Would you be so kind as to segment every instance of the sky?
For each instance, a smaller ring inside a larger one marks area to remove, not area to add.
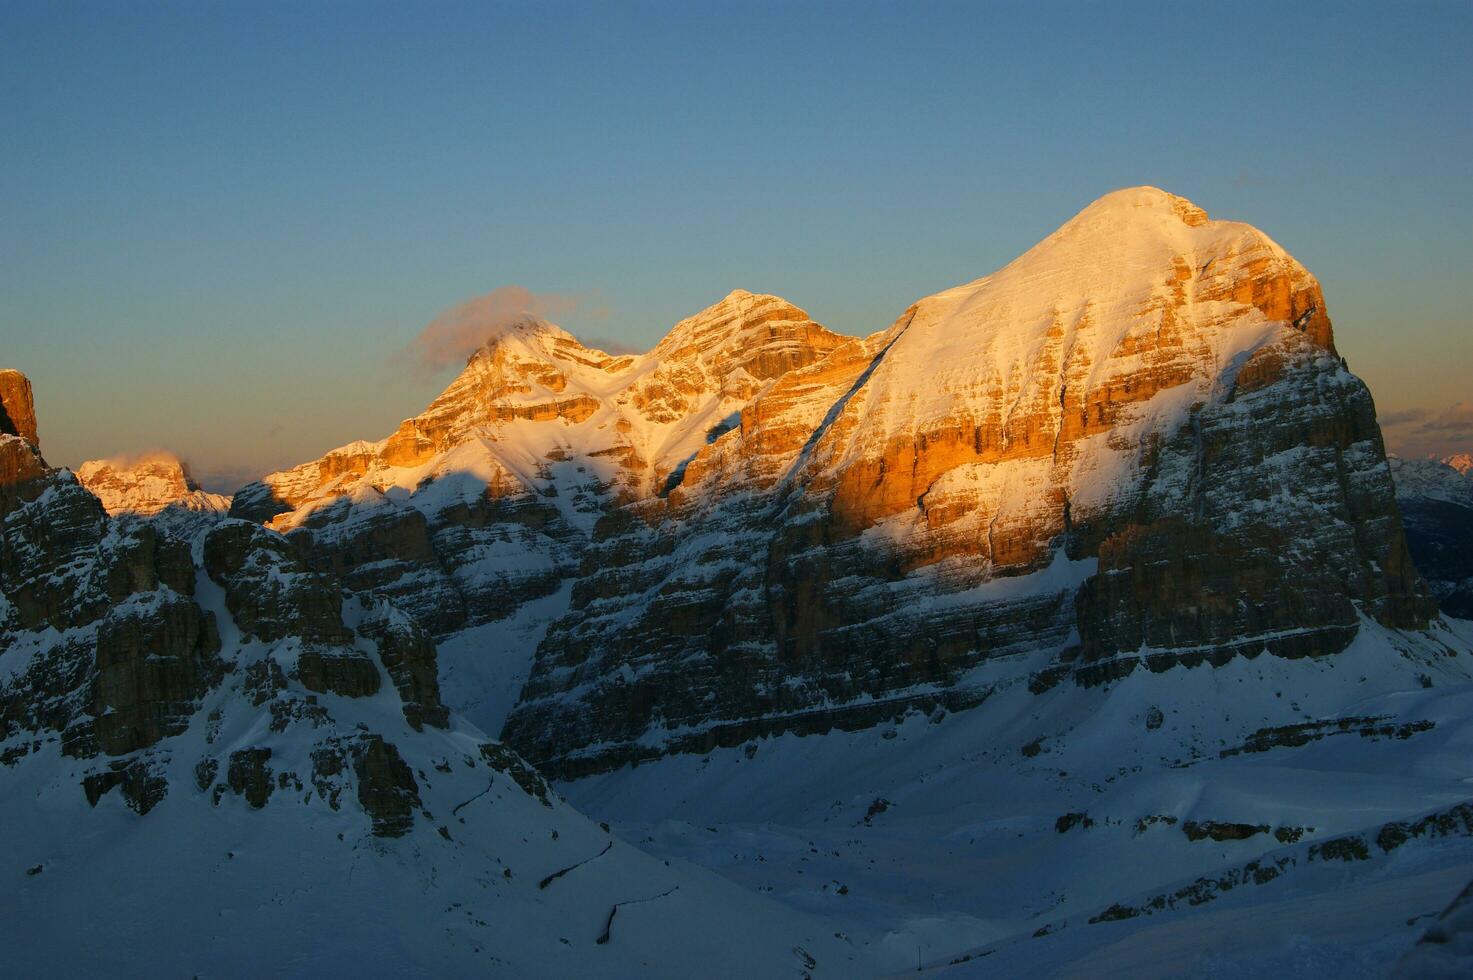
[[[223,490],[358,438],[381,439],[453,378],[456,359],[424,355],[425,334],[465,304],[524,292],[571,332],[614,347],[647,349],[673,324],[737,288],[781,294],[836,331],[863,335],[886,326],[915,299],[998,269],[1104,192],[1149,183],[1267,231],[1321,279],[1341,352],[1372,388],[1391,448],[1412,456],[1473,448],[1473,3],[620,3],[130,3],[3,0],[0,4],[0,366],[23,369],[35,383],[43,449],[53,465],[162,447],[181,453],[209,487]]]

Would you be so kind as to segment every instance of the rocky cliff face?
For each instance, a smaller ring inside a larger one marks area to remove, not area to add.
[[[449,723],[435,683],[434,644],[391,606],[345,602],[339,583],[308,568],[281,538],[245,521],[198,527],[188,536],[119,508],[120,517],[110,518],[102,502],[68,471],[49,469],[36,453],[37,471],[12,493],[0,517],[0,655],[9,667],[0,681],[0,756],[8,766],[58,750],[78,770],[90,801],[118,785],[132,808],[144,814],[179,785],[179,772],[221,771],[222,757],[208,747],[184,769],[169,740],[200,729],[213,733],[267,716],[271,732],[290,738],[336,724],[331,710],[313,695],[332,694],[344,699],[333,706],[352,717],[354,700],[378,694],[381,671],[393,681],[405,723],[415,730]],[[106,493],[125,481],[112,468],[93,466],[86,471]],[[144,470],[130,488],[162,479]],[[178,476],[178,467],[153,467]]]
[[[0,513],[40,493],[39,479],[46,474],[46,466],[40,454],[31,384],[23,374],[14,370],[0,370]]]
[[[32,389],[29,379],[18,370],[0,370],[0,435],[16,436],[33,445],[39,446],[39,441]]]
[[[25,465],[6,470],[0,494],[0,831],[19,882],[6,925],[29,941],[11,952],[12,969],[28,975],[119,970],[128,973],[276,972],[319,960],[334,970],[472,975],[491,969],[525,975],[600,972],[686,976],[734,956],[732,933],[770,938],[747,951],[767,974],[822,960],[841,973],[858,952],[819,927],[717,878],[649,858],[569,809],[516,753],[449,714],[440,698],[434,639],[383,597],[346,593],[333,575],[304,561],[293,542],[254,523],[232,519],[182,525],[120,512],[116,517],[68,471],[48,468],[32,441],[7,433],[3,446]],[[679,892],[681,905],[651,906],[684,937],[676,951],[641,928],[639,909],[612,920],[622,904],[657,903]],[[129,897],[76,933],[76,903],[122,880],[131,882]],[[170,930],[193,937],[182,944],[140,943]],[[573,888],[550,884],[587,863]]]
[[[1397,502],[1404,521],[1409,549],[1417,568],[1426,577],[1430,590],[1443,610],[1454,616],[1473,619],[1473,461],[1468,454],[1456,454],[1441,460],[1406,460],[1393,457],[1390,461],[1396,488]]]
[[[318,567],[340,576],[350,588],[390,598],[438,636],[507,616],[529,601],[550,595],[575,574],[594,527],[612,505],[649,499],[672,485],[698,448],[733,424],[739,410],[783,372],[815,362],[843,341],[782,300],[740,292],[676,326],[656,350],[646,355],[613,357],[587,348],[556,326],[530,319],[505,330],[471,358],[465,370],[427,410],[378,443],[359,442],[240,490],[231,515],[260,521],[291,536]]]
[[[1213,220],[1185,201],[1149,188],[1104,197],[999,274],[918,302],[890,330],[787,377],[743,411],[739,427],[700,451],[666,499],[610,519],[568,616],[550,631],[506,736],[543,764],[570,774],[676,748],[700,749],[776,730],[862,726],[899,711],[984,701],[996,680],[970,680],[988,662],[1010,663],[1044,687],[1067,675],[1090,684],[1145,666],[1222,661],[1237,654],[1329,655],[1347,646],[1362,615],[1407,628],[1423,625],[1432,611],[1408,559],[1369,393],[1336,356],[1323,298],[1312,277],[1258,230]]]
[[[1267,236],[1151,187],[1108,194],[999,273],[916,302],[889,329],[861,340],[833,334],[781,299],[738,292],[678,326],[648,355],[616,358],[586,349],[554,327],[530,321],[493,338],[430,409],[381,442],[353,444],[238,495],[234,513],[272,522],[355,588],[390,597],[440,636],[505,615],[571,581],[569,612],[548,631],[504,736],[552,772],[572,774],[777,731],[859,727],[911,710],[976,706],[1004,679],[1095,684],[1139,668],[1224,661],[1237,655],[1326,656],[1345,648],[1365,616],[1402,629],[1423,626],[1434,611],[1409,561],[1370,395],[1337,356],[1323,296],[1314,278]]]
[[[135,457],[122,457],[84,462],[76,472],[77,479],[98,498],[110,515],[133,514],[144,516],[156,516],[164,512],[193,512],[206,515],[227,513],[231,497],[205,491],[196,483],[183,462],[175,454],[159,451]]]

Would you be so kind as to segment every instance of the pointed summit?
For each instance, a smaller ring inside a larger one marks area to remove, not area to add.
[[[817,360],[849,338],[835,334],[813,321],[806,311],[778,296],[735,289],[715,304],[676,324],[651,352],[663,363],[695,363],[710,376],[723,380],[738,368],[762,382]]]

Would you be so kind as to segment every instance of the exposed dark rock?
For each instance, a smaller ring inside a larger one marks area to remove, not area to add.
[[[17,436],[0,435],[0,519],[22,504],[34,499],[42,492],[48,469],[44,460],[34,445]]]
[[[357,792],[359,803],[372,819],[372,832],[376,837],[401,837],[413,827],[415,810],[421,807],[417,784],[410,768],[401,758],[396,747],[376,734],[358,737],[353,746],[353,765],[357,780]]]
[[[1298,843],[1306,833],[1313,833],[1315,828],[1311,827],[1281,826],[1274,829],[1275,839],[1284,844]]]
[[[1160,824],[1168,826],[1172,826],[1178,824],[1178,818],[1172,815],[1153,814],[1140,818],[1137,822],[1135,831],[1137,835],[1143,833],[1153,825]]]
[[[1411,840],[1424,837],[1433,838],[1452,836],[1473,836],[1473,804],[1465,803],[1446,810],[1433,813],[1414,821],[1401,821],[1386,823],[1376,835],[1376,842],[1383,852],[1388,853]]]
[[[863,823],[867,826],[871,825],[874,818],[879,815],[885,812],[893,805],[889,800],[882,798],[876,798],[869,806],[863,818]]]
[[[380,689],[379,670],[370,657],[351,647],[314,647],[302,651],[297,660],[297,667],[302,684],[309,690],[319,693],[329,692],[347,697],[370,697]]]
[[[254,706],[260,706],[274,699],[278,693],[287,689],[288,680],[280,665],[273,658],[267,657],[250,663],[244,670],[242,689],[247,695]]]
[[[1085,812],[1072,812],[1061,815],[1055,822],[1055,829],[1057,833],[1065,833],[1077,826],[1088,829],[1094,826],[1095,821]]]
[[[1275,748],[1299,747],[1327,737],[1354,734],[1367,739],[1406,739],[1420,733],[1432,730],[1436,723],[1430,720],[1400,723],[1391,722],[1388,716],[1350,716],[1258,729],[1242,745],[1221,750],[1220,757],[1225,758],[1244,753],[1265,752]]]
[[[85,776],[83,786],[88,802],[95,807],[101,797],[115,787],[120,787],[123,798],[128,806],[141,816],[146,814],[166,796],[168,787],[167,780],[155,773],[146,759],[111,762],[108,768]]]
[[[1182,823],[1182,831],[1191,841],[1201,841],[1209,838],[1217,842],[1244,840],[1255,835],[1269,833],[1270,827],[1265,824],[1253,824],[1211,821],[1198,822],[1189,820]]]
[[[1310,846],[1308,856],[1309,861],[1319,860],[1358,861],[1370,859],[1370,853],[1365,840],[1361,835],[1353,834],[1324,841]]]
[[[100,622],[97,632],[94,722],[98,746],[106,754],[119,755],[152,745],[165,737],[185,731],[200,699],[218,680],[223,668],[217,656],[220,643],[213,616],[183,597],[161,591],[155,601],[118,606]]]
[[[273,772],[267,764],[272,755],[272,749],[265,747],[257,747],[235,751],[230,754],[228,763],[226,781],[231,791],[244,798],[251,807],[259,809],[265,806],[274,789]]]
[[[348,753],[342,739],[330,739],[314,748],[312,755],[312,771],[311,778],[319,797],[328,803],[334,811],[340,808],[346,770]]]
[[[480,745],[480,755],[494,769],[510,776],[523,791],[537,799],[545,806],[550,807],[549,788],[545,779],[513,750],[501,743],[487,742]]]
[[[335,584],[306,566],[288,542],[280,536],[244,521],[226,521],[207,535],[204,544],[205,567],[211,578],[225,589],[227,606],[244,635],[272,642],[294,635],[312,643],[347,644],[352,638],[342,619],[342,594]]]
[[[417,731],[425,724],[438,728],[448,727],[448,710],[441,702],[438,682],[436,650],[432,638],[409,617],[394,614],[392,608],[381,608],[363,619],[359,630],[377,640],[380,659],[400,695],[406,720]]]
[[[39,440],[32,388],[29,379],[21,372],[11,369],[0,369],[0,435],[16,436],[35,446],[39,446]]]
[[[50,626],[62,631],[94,621],[106,611],[111,599],[98,580],[108,523],[100,503],[65,471],[48,475],[33,486],[40,492],[5,515],[0,531],[0,588],[13,608],[10,629],[29,630]],[[0,647],[8,641],[0,631]]]
[[[202,792],[209,789],[213,784],[218,773],[219,767],[219,761],[211,756],[198,761],[195,768],[196,785]]]

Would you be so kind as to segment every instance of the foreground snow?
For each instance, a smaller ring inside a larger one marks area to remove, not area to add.
[[[887,971],[927,969],[982,976],[1146,976],[1383,975],[1473,876],[1473,830],[1467,746],[1473,741],[1473,623],[1451,620],[1427,634],[1400,634],[1366,623],[1352,648],[1327,660],[1239,659],[1219,668],[1177,666],[1157,675],[1142,670],[1107,688],[1061,687],[1037,696],[1016,685],[974,710],[943,717],[912,716],[892,729],[763,740],[703,757],[677,757],[563,784],[571,802],[655,853],[690,859],[805,912],[836,916],[849,936],[867,937],[884,950]],[[1451,812],[1439,832],[1432,821],[1387,852],[1377,840],[1388,825]],[[1365,841],[1365,858],[1332,843],[1354,837]],[[1254,735],[1279,726],[1301,726],[1280,734]]]

